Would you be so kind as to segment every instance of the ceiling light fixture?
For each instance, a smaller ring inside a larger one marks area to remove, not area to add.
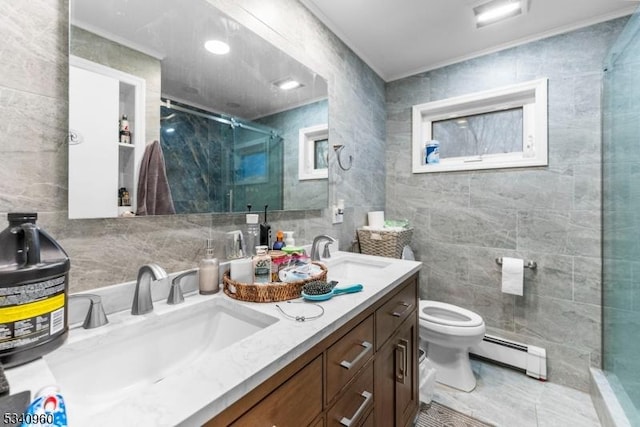
[[[217,55],[222,55],[226,54],[230,52],[230,46],[226,43],[222,41],[218,40],[210,40],[204,43],[204,47],[210,52]]]
[[[282,90],[290,90],[298,88],[304,86],[303,84],[296,80],[292,78],[289,77],[284,79],[273,82],[273,84],[277,87]]]
[[[482,3],[474,7],[473,10],[476,21],[476,26],[480,28],[487,25],[492,24],[505,19],[524,14],[526,11],[526,0],[490,0],[492,1]]]

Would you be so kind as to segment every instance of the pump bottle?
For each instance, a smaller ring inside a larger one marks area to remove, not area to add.
[[[207,239],[206,244],[206,253],[205,258],[202,259],[199,264],[199,293],[205,295],[217,293],[220,289],[219,282],[219,263],[218,259],[214,257],[213,239]]]

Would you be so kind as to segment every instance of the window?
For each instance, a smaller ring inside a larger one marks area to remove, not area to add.
[[[328,124],[320,125],[299,129],[299,160],[298,164],[299,174],[299,180],[324,179],[328,179]]]
[[[547,78],[486,91],[413,106],[413,173],[418,173],[520,167],[543,166],[548,164],[547,147]],[[426,163],[426,146],[435,141],[439,142],[440,163]]]
[[[234,167],[235,171],[235,184],[241,185],[244,184],[260,184],[269,182],[268,150],[269,146],[269,137],[265,137],[236,144],[234,155],[235,163]]]

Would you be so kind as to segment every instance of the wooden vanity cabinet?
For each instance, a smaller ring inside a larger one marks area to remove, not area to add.
[[[407,284],[375,312],[376,330],[376,345],[378,349],[375,359],[375,383],[374,392],[376,396],[375,415],[375,426],[396,426],[400,427],[412,425],[419,408],[418,351],[418,307],[417,282]]]
[[[409,317],[401,326],[388,342],[376,353],[375,366],[375,379],[374,392],[376,397],[375,412],[375,426],[396,426],[400,427],[411,425],[419,408],[417,365],[417,327],[413,319]]]
[[[417,293],[418,279],[417,273],[397,287],[385,297],[360,313],[336,331],[208,422],[207,426],[243,426],[260,427],[307,426],[318,427],[359,426],[405,427],[413,422],[419,410],[417,345],[418,341]]]
[[[289,424],[291,419],[303,425],[309,425],[322,412],[322,355],[317,358],[280,386],[236,421],[230,424],[234,427],[253,427],[262,425],[269,426],[284,426]]]

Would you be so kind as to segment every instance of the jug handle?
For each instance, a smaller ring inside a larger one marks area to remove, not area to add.
[[[26,265],[36,265],[41,262],[40,253],[40,246],[39,231],[36,225],[31,223],[25,223],[20,225],[24,233],[25,239],[25,247],[24,249],[27,254],[27,260]]]

